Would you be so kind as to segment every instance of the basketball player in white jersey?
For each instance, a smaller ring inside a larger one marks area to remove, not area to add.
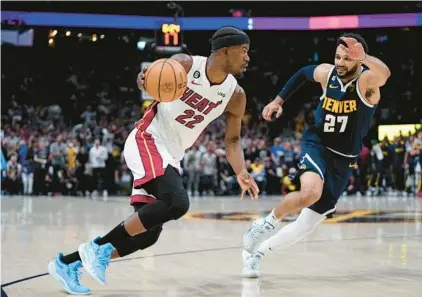
[[[238,85],[234,75],[242,75],[248,65],[249,36],[241,30],[231,27],[224,27],[215,32],[211,40],[212,53],[209,57],[193,56],[178,53],[170,58],[177,61],[185,68],[187,75],[187,89],[180,99],[169,103],[153,102],[127,138],[124,149],[125,160],[134,177],[134,182],[131,202],[136,212],[103,237],[98,237],[85,244],[81,244],[77,252],[64,256],[60,253],[48,265],[49,272],[69,294],[88,294],[91,290],[79,283],[79,268],[83,266],[88,273],[101,284],[105,284],[105,271],[111,259],[128,255],[140,249],[144,249],[152,245],[157,241],[165,222],[181,218],[189,210],[189,198],[180,174],[180,164],[185,152],[196,140],[209,123],[224,113],[226,117],[226,133],[225,138],[227,158],[235,172],[242,191],[242,199],[247,191],[252,199],[257,199],[259,190],[251,175],[247,172],[240,140],[241,122],[246,106],[246,95],[242,88]],[[143,88],[143,71],[138,77],[138,85]]]

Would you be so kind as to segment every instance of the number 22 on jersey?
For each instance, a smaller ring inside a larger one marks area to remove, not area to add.
[[[195,115],[195,111],[194,111],[191,109],[186,109],[184,112],[184,114],[179,115],[175,120],[182,124],[183,125],[191,129],[195,128],[195,125],[202,122],[204,120],[204,116],[197,114],[199,115]]]
[[[338,132],[343,133],[346,129],[348,120],[348,116],[335,116],[331,114],[326,114],[325,119],[324,128],[324,132]],[[341,124],[339,129],[335,129],[338,127],[338,124]]]

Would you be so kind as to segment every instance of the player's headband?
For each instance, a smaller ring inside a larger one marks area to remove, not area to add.
[[[211,46],[212,50],[217,50],[221,48],[226,47],[237,45],[245,44],[250,42],[249,37],[245,34],[231,34],[229,35],[224,35],[218,36],[213,39],[210,39]]]

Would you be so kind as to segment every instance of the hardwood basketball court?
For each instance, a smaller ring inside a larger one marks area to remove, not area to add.
[[[418,297],[422,291],[422,200],[408,197],[345,197],[341,199],[336,216],[318,227],[315,232],[292,247],[266,257],[261,266],[262,274],[261,279],[250,280],[242,279],[241,243],[243,234],[250,226],[253,219],[269,212],[279,197],[263,198],[258,201],[240,201],[238,197],[209,197],[198,199],[192,199],[190,212],[181,220],[166,224],[158,243],[149,249],[112,262],[107,273],[107,284],[103,287],[84,272],[81,282],[92,289],[92,296],[117,297],[145,296],[150,297],[227,297],[238,296],[245,297],[316,296],[333,297],[380,296]],[[1,198],[2,239],[1,244],[1,271],[2,295],[10,297],[50,297],[68,296],[47,273],[47,262],[59,252],[68,253],[74,251],[80,243],[87,241],[98,235],[103,235],[132,212],[126,197],[112,197],[106,201],[72,197],[35,197],[31,198],[17,196]]]

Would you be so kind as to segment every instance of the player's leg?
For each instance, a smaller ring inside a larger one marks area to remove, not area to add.
[[[171,220],[176,220],[185,215],[189,208],[189,198],[180,175],[174,167],[168,166],[166,169],[165,174],[149,182],[143,186],[147,191],[157,197],[157,201],[146,206],[138,210],[138,212],[127,219],[124,223],[124,227],[126,231],[130,236],[134,236],[143,232],[155,226],[163,224]]]
[[[88,294],[91,290],[84,286],[80,285],[79,279],[80,275],[79,270],[82,266],[81,259],[78,251],[64,256],[63,254],[59,253],[56,258],[51,261],[48,265],[49,274],[57,280],[69,294]],[[145,249],[155,244],[159,237],[162,230],[162,226],[157,226],[145,232],[136,236],[132,237],[132,242],[129,244],[124,246],[120,246],[119,249],[114,249],[112,254],[111,259],[123,257],[139,250]],[[147,204],[146,203],[134,203],[133,205],[135,213],[136,212]],[[111,233],[111,232],[105,236],[105,237]]]
[[[145,232],[131,237],[132,240],[130,244],[119,246],[114,249],[111,259],[122,257],[124,257],[135,252],[139,250],[143,250],[155,244],[157,241],[162,231],[162,225],[152,227]],[[142,208],[149,204],[149,203],[136,202],[132,204],[136,213]],[[106,235],[102,238],[105,243],[110,240],[106,238],[113,232],[111,231]]]
[[[259,266],[260,262],[264,256],[270,254],[279,249],[290,246],[311,233],[319,224],[332,215],[335,210],[335,206],[346,186],[349,178],[352,173],[352,168],[348,167],[354,160],[337,156],[328,151],[326,158],[326,168],[325,181],[321,198],[316,202],[308,207],[303,209],[297,219],[284,227],[273,236],[262,243],[255,254],[248,254],[245,251],[243,254],[245,265],[243,273],[245,277],[259,277]],[[304,179],[302,174],[301,179],[301,184]]]
[[[316,226],[326,219],[326,215],[315,211],[305,207],[301,211],[297,219],[293,222],[288,224],[280,229],[277,233],[270,237],[264,235],[272,235],[273,232],[267,232],[261,229],[262,233],[260,234],[265,241],[260,240],[256,240],[254,245],[249,246],[244,245],[245,249],[242,253],[243,263],[244,261],[243,275],[244,277],[251,278],[260,277],[260,272],[259,265],[264,255],[277,249],[290,246],[297,242],[312,232]],[[301,187],[306,189],[322,183],[321,178],[313,172],[307,171],[300,176]],[[272,214],[268,217],[264,219],[269,225],[274,226],[274,232],[280,224],[280,220]],[[290,194],[301,193],[300,192],[293,192],[286,195],[286,198],[295,199],[302,196],[294,196]],[[246,234],[244,238],[244,243],[247,243],[248,234]],[[253,249],[249,248],[250,252],[245,247],[252,247]],[[254,230],[253,226],[250,230]]]
[[[291,214],[299,212],[300,210],[313,204],[320,198],[323,190],[324,180],[324,174],[326,170],[325,159],[326,151],[324,147],[305,142],[302,145],[302,156],[299,166],[299,170],[296,177],[300,177],[300,190],[287,194],[284,198],[272,211],[267,217],[261,218],[254,222],[251,228],[245,234],[243,238],[244,248],[250,253],[255,253],[260,243],[274,233],[284,217]]]
[[[143,185],[146,190],[158,199],[154,202],[146,205],[140,209],[122,223],[117,226],[104,237],[98,237],[88,243],[80,245],[78,250],[84,267],[89,274],[101,284],[105,284],[105,271],[108,266],[114,250],[120,251],[126,247],[131,246],[134,237],[145,232],[147,230],[158,227],[168,221],[178,219],[184,215],[188,210],[189,206],[189,198],[187,192],[184,188],[182,178],[173,166],[168,166],[164,175],[156,178]]]
[[[162,231],[162,225],[159,225],[150,229],[146,232],[145,232],[133,237],[133,244],[126,246],[122,247],[118,250],[119,249],[114,249],[111,258],[112,259],[123,257],[139,250],[145,249],[151,246],[156,243]],[[61,262],[67,265],[81,260],[78,251],[76,251],[70,254],[61,256],[60,259]],[[135,213],[140,209],[148,203],[134,203],[133,205]],[[102,238],[105,238],[112,232],[110,232]],[[106,238],[104,241],[108,241]]]
[[[154,139],[139,135],[140,130],[134,129],[128,137],[125,144],[124,152],[126,163],[134,176],[135,181],[140,181],[137,186],[145,188],[147,192],[158,199],[154,202],[138,209],[136,213],[110,231],[106,236],[96,238],[87,243],[79,245],[78,252],[82,263],[86,271],[95,279],[103,285],[105,281],[105,271],[109,264],[111,257],[123,256],[120,251],[125,250],[130,253],[130,248],[134,242],[134,237],[139,234],[144,233],[146,230],[156,228],[160,232],[160,225],[170,220],[177,219],[183,216],[187,211],[189,207],[189,198],[186,191],[183,186],[182,178],[178,173],[175,168],[166,165],[166,169],[162,168],[165,164],[161,156],[162,150],[160,151],[156,148]],[[149,147],[142,148],[138,142],[140,137],[144,137],[144,141],[139,143],[144,144]],[[143,163],[149,165],[147,173]],[[72,261],[76,255],[73,254]],[[153,150],[149,150],[153,146]]]

